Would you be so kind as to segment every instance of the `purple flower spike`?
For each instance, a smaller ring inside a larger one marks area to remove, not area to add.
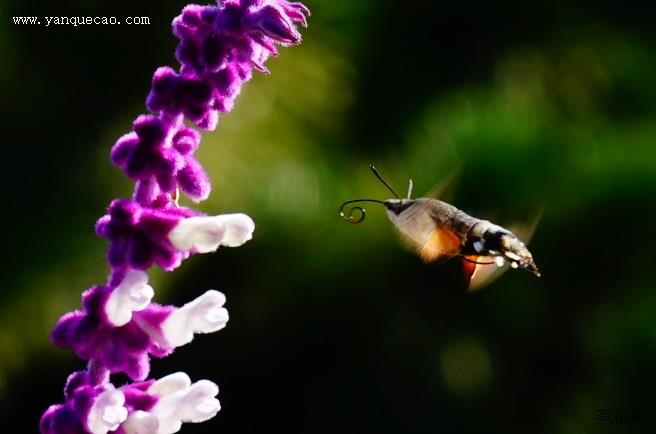
[[[180,221],[199,214],[191,209],[167,205],[156,208],[143,207],[135,201],[123,199],[116,199],[110,205],[108,214],[99,219],[96,225],[96,231],[99,236],[109,239],[110,243],[108,259],[112,268],[120,270],[130,268],[140,270],[146,270],[154,263],[163,269],[169,271],[179,266],[182,260],[187,258],[191,252],[178,250],[170,242],[167,237]]]
[[[157,380],[143,381],[149,373],[151,357],[165,357],[177,347],[190,343],[196,334],[214,332],[224,328],[229,318],[223,293],[211,289],[182,307],[164,306],[151,302],[155,292],[148,282],[147,270],[155,264],[169,272],[193,254],[213,252],[221,246],[236,247],[251,239],[255,226],[251,217],[241,213],[207,216],[191,209],[178,206],[179,191],[195,202],[207,199],[211,189],[209,178],[194,154],[201,141],[200,131],[185,124],[187,120],[200,129],[214,130],[220,114],[230,111],[244,83],[251,79],[253,68],[268,74],[265,61],[278,54],[277,47],[300,43],[301,36],[295,25],[306,25],[309,11],[304,5],[283,0],[218,0],[216,6],[189,5],[172,21],[173,32],[180,40],[176,53],[180,68],[160,67],[155,71],[146,104],[150,114],[140,116],[133,122],[133,130],[118,139],[111,151],[111,161],[136,183],[132,199],[116,199],[110,203],[107,213],[96,222],[96,234],[109,240],[108,259],[111,269],[107,285],[93,286],[82,294],[82,309],[62,315],[51,333],[52,342],[59,347],[71,349],[81,358],[89,361],[88,369],[70,375],[64,390],[64,403],[50,406],[40,419],[41,434],[170,434],[178,432],[184,422],[202,422],[215,416],[220,409],[217,385],[207,379],[192,383],[186,374],[179,372]],[[116,389],[110,381],[110,374],[123,373],[136,382]]]

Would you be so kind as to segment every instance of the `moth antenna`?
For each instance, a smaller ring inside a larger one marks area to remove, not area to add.
[[[413,188],[413,180],[411,179],[409,179],[409,184],[408,188],[407,199],[411,199],[411,196]]]
[[[370,168],[371,170],[378,179],[393,193],[396,198],[401,199],[401,197],[396,192],[384,179],[377,170],[373,164],[370,164]]]
[[[378,200],[370,199],[356,199],[347,201],[342,204],[339,209],[339,213],[342,218],[348,222],[354,224],[358,224],[365,220],[366,214],[366,209],[360,206],[351,206],[346,214],[343,209],[348,205],[352,203],[359,202],[371,202],[375,203],[384,204],[384,202]],[[355,210],[356,210],[360,213],[359,217],[352,216]]]

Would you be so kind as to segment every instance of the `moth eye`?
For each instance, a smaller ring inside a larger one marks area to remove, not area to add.
[[[410,206],[412,205],[412,202],[405,202],[398,200],[390,200],[385,202],[385,205],[388,210],[392,212],[396,215],[400,214]]]

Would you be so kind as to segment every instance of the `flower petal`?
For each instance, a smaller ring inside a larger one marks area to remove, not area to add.
[[[214,397],[219,393],[218,385],[208,380],[201,380],[177,391],[163,395],[150,411],[159,421],[160,428],[157,434],[170,434],[179,431],[183,422],[203,422],[215,416],[221,408],[219,401]],[[182,372],[170,375],[176,377],[175,382],[182,378],[190,378]],[[152,392],[158,386],[157,382],[148,392]],[[166,377],[159,381],[166,380],[165,384],[170,381]]]
[[[168,235],[170,242],[178,249],[184,251],[194,250],[200,253],[205,253],[215,251],[221,243],[225,234],[225,227],[221,220],[216,217],[190,217],[179,222],[172,231]]]
[[[132,319],[132,312],[140,311],[146,308],[150,302],[154,294],[153,288],[147,284],[148,280],[148,276],[145,272],[136,270],[131,270],[124,279],[119,286],[116,287],[110,295],[105,305],[105,312],[110,322],[117,327],[127,324]]]
[[[171,313],[162,325],[164,337],[170,346],[179,347],[192,341],[194,333],[209,333],[217,331],[224,328],[229,318],[228,312],[223,306],[226,300],[224,295],[220,292],[215,290],[210,290],[199,297]]]
[[[125,434],[157,434],[159,426],[159,421],[155,416],[145,411],[138,410],[130,414],[126,420],[121,426]]]
[[[95,399],[94,403],[89,412],[87,419],[87,424],[89,431],[93,434],[106,434],[107,432],[116,430],[122,422],[126,420],[128,412],[124,406],[125,400],[123,393],[119,390],[115,389],[110,385],[109,389],[102,393]]]

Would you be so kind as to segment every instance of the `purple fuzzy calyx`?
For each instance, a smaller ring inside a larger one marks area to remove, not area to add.
[[[157,330],[175,308],[168,306],[162,306],[152,303],[146,308],[138,312],[133,312],[131,320],[122,326],[116,327],[107,315],[107,302],[113,289],[106,286],[95,286],[83,293],[83,310],[66,314],[58,321],[51,334],[52,341],[58,347],[71,349],[83,360],[93,360],[103,364],[112,373],[124,373],[134,380],[144,380],[150,371],[150,355],[162,357],[171,353],[174,348],[163,340],[154,341],[150,336]]]
[[[189,217],[198,215],[197,211],[168,204],[157,207],[144,207],[134,200],[116,199],[110,204],[107,215],[100,218],[96,225],[96,231],[98,235],[109,240],[110,244],[108,254],[109,263],[114,271],[127,269],[146,270],[154,264],[169,272],[179,266],[181,262],[189,256],[191,252],[178,249],[169,242],[168,235],[180,222]]]
[[[301,43],[301,35],[295,27],[292,20],[280,6],[267,5],[255,11],[247,17],[247,27],[255,31],[259,31],[273,41],[278,43],[288,45]]]
[[[111,159],[114,164],[125,171],[126,175],[139,184],[135,200],[142,205],[150,206],[162,194],[172,195],[178,189],[197,202],[207,199],[211,189],[209,178],[194,155],[200,141],[200,134],[195,130],[184,125],[180,117],[167,120],[151,115],[141,115],[134,123],[134,131],[121,137],[112,148]]]
[[[245,214],[232,214],[213,216],[199,216],[197,212],[187,208],[178,207],[173,204],[166,204],[157,208],[143,207],[135,200],[117,199],[110,204],[108,214],[100,218],[96,225],[97,234],[110,241],[108,258],[114,272],[119,275],[124,275],[128,269],[146,270],[154,263],[163,269],[169,271],[179,266],[182,261],[194,253],[205,253],[214,251],[221,245],[232,247],[239,246],[251,239],[255,226],[253,220]]]
[[[150,356],[162,357],[171,353],[175,348],[190,343],[196,333],[210,333],[222,329],[228,321],[228,311],[223,307],[226,297],[218,291],[210,290],[193,301],[179,308],[151,303],[144,307],[144,298],[139,294],[136,301],[130,298],[131,288],[149,287],[143,279],[142,272],[130,271],[123,282],[115,288],[104,286],[96,286],[83,293],[83,310],[72,312],[62,317],[53,329],[52,336],[53,343],[59,347],[72,349],[80,358],[102,364],[112,373],[124,373],[136,381],[145,380],[150,370]],[[116,297],[117,292],[125,292]],[[122,301],[124,306],[117,306]],[[75,380],[72,384],[81,383]]]
[[[45,434],[75,434],[80,433],[105,434],[111,431],[115,431],[127,418],[128,412],[124,405],[126,400],[123,392],[114,388],[105,375],[97,376],[98,370],[90,364],[89,370],[76,372],[69,377],[65,390],[65,403],[50,406],[42,417],[40,423],[40,431]]]

